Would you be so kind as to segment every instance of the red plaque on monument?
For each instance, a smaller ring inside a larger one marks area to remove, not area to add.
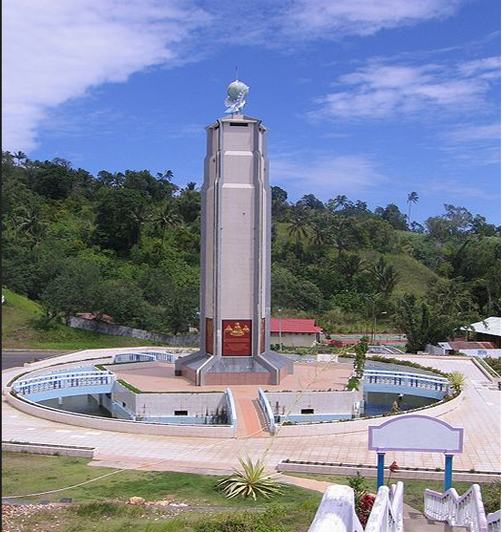
[[[237,321],[231,320],[222,320],[223,332],[223,356],[251,356],[251,328],[252,320],[241,320]]]
[[[213,319],[211,318],[206,318],[205,345],[206,353],[213,354],[214,354],[214,336]]]

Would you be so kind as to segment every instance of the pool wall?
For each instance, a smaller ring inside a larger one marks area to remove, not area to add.
[[[101,405],[111,412],[114,417],[177,424],[212,424],[225,423],[229,410],[227,395],[224,391],[218,392],[192,392],[160,393],[136,393],[130,390],[117,380],[113,385],[111,396],[102,395]],[[186,414],[176,414],[176,412],[186,412]]]
[[[362,401],[362,392],[358,391],[320,391],[316,392],[266,392],[265,395],[270,407],[276,422],[285,422],[307,424],[342,420],[354,418],[357,413],[356,403]],[[303,411],[311,411],[308,413]]]

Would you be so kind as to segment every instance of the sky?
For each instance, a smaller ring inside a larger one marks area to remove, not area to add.
[[[186,0],[3,0],[2,40],[3,88],[2,149],[25,152],[30,159],[64,158],[94,174],[100,171],[150,170],[154,174],[170,169],[178,186],[194,181],[201,186],[205,151],[205,127],[224,115],[227,85],[237,77],[251,87],[243,113],[261,119],[269,131],[270,184],[286,189],[290,202],[312,193],[324,201],[339,195],[368,202],[370,209],[395,202],[406,214],[408,193],[415,190],[419,197],[411,218],[419,222],[444,212],[443,204],[462,206],[500,225],[500,1],[492,0]]]

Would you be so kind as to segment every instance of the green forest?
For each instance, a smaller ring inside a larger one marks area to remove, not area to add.
[[[40,304],[44,312],[38,327],[47,329],[79,311],[111,316],[116,323],[166,334],[179,334],[198,324],[200,220],[200,192],[195,182],[179,187],[171,170],[154,175],[147,170],[116,172],[101,171],[95,176],[59,157],[50,161],[29,160],[24,153],[2,152],[3,193],[2,202],[3,256],[3,286]],[[408,350],[422,350],[425,343],[443,340],[459,327],[500,313],[500,228],[462,207],[444,204],[444,212],[426,220],[423,225],[413,221],[413,210],[420,197],[415,190],[403,198],[404,212],[393,203],[370,210],[366,202],[335,194],[325,203],[309,193],[296,202],[289,201],[287,191],[272,186],[272,315],[315,318],[327,333],[364,332],[376,321],[378,331],[401,331],[408,335]]]

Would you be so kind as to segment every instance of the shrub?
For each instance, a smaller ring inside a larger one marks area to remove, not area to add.
[[[493,482],[484,484],[482,487],[482,498],[486,513],[491,513],[495,512],[500,509],[501,501],[501,486],[500,482],[494,481]]]
[[[243,468],[242,472],[236,469],[232,475],[222,479],[218,484],[218,486],[228,498],[234,498],[238,496],[245,498],[250,496],[256,501],[258,494],[268,499],[277,494],[282,494],[282,485],[279,483],[274,475],[265,474],[265,464],[262,458],[253,463],[249,456],[245,461],[239,457],[239,461]]]
[[[366,478],[357,472],[356,476],[346,478],[350,487],[354,490],[355,506],[356,513],[363,527],[365,526],[372,508],[375,499],[374,495],[368,493],[368,488]]]
[[[461,373],[457,371],[455,371],[449,374],[448,373],[448,377],[456,395],[460,394],[460,393],[463,389],[465,385],[465,376]]]

